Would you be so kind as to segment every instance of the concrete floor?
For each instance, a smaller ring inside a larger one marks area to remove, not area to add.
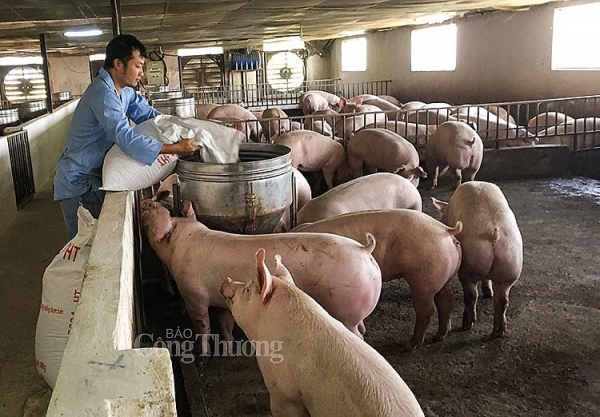
[[[66,233],[59,205],[52,200],[52,184],[49,180],[18,213],[16,217],[0,236],[0,408],[0,416],[6,417],[21,416],[44,416],[46,411],[51,394],[51,389],[37,373],[34,353],[36,324],[41,300],[42,278],[46,268],[67,242]]]

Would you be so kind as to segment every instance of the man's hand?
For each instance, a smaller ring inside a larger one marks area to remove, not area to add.
[[[200,146],[194,143],[195,139],[184,139],[182,138],[179,142],[171,144],[163,144],[159,154],[176,154],[184,157],[191,156],[194,152],[200,148]]]

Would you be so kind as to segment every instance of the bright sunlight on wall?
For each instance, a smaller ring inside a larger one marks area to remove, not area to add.
[[[343,40],[341,45],[342,67],[342,71],[366,71],[367,67],[367,62],[366,37],[361,37],[359,38],[355,38]]]
[[[456,69],[457,28],[455,24],[444,25],[428,28],[411,30],[411,71],[452,71]]]
[[[589,4],[558,8],[554,10],[553,38],[552,43],[552,58],[551,69],[556,70],[600,70],[600,51],[598,44],[600,37],[600,26],[598,22],[600,15],[600,3],[591,3]]]

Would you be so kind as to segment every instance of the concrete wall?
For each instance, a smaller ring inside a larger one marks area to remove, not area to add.
[[[554,71],[550,70],[553,16],[554,8],[586,3],[590,1],[553,2],[521,12],[495,12],[479,14],[455,20],[458,31],[457,69],[450,72],[410,72],[410,42],[411,30],[418,27],[406,27],[367,35],[367,45],[368,67],[366,72],[341,72],[341,40],[336,40],[327,58],[331,61],[332,78],[338,77],[347,82],[355,82],[392,79],[391,93],[402,101],[418,100],[427,102],[440,101],[456,104],[542,99],[582,95],[600,94],[600,71]]]
[[[168,350],[164,348],[147,348],[133,349],[135,336],[133,326],[134,305],[133,296],[135,256],[134,252],[133,215],[133,192],[108,192],[96,229],[81,293],[55,387],[49,405],[47,416],[154,416],[159,417],[176,415],[174,379]]]
[[[81,96],[89,84],[91,79],[89,58],[86,56],[49,56],[48,62],[51,92],[69,91],[72,96]]]
[[[55,109],[53,113],[47,114],[20,125],[28,133],[35,188],[39,189],[53,178],[57,162],[65,147],[68,127],[78,100],[74,100]],[[0,228],[4,228],[16,217],[17,209],[8,147],[6,137],[0,137]]]

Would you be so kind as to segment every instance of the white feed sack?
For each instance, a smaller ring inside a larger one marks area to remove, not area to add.
[[[38,372],[52,388],[54,388],[64,352],[70,332],[76,308],[80,298],[83,281],[96,228],[96,221],[88,210],[80,206],[78,210],[78,234],[64,246],[46,269],[43,276],[42,300],[36,328],[35,347],[36,364]]]
[[[215,163],[234,163],[238,161],[239,145],[244,137],[242,133],[234,129],[209,121],[166,115],[160,115],[133,127],[136,132],[153,138],[163,143],[176,143],[180,138],[191,139],[196,139],[196,143],[200,145],[200,154],[204,162]],[[175,170],[177,159],[177,155],[160,154],[153,164],[149,166],[139,162],[122,152],[118,146],[114,145],[106,155],[103,167],[103,189],[109,191],[139,190],[153,185],[163,180]]]

